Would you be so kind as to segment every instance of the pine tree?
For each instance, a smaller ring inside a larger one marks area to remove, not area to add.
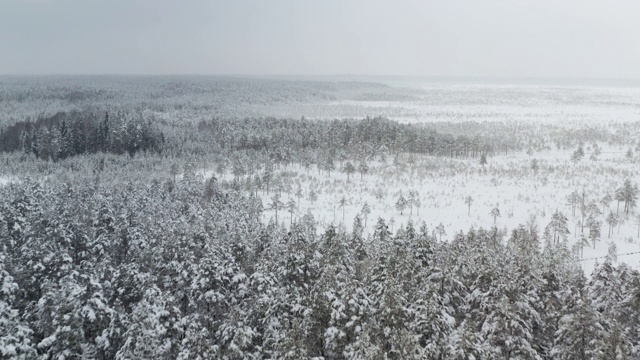
[[[625,324],[628,315],[624,309],[623,302],[627,296],[627,292],[626,283],[621,279],[617,270],[612,264],[612,260],[609,257],[605,262],[595,268],[588,285],[586,289],[593,308],[602,315],[602,322],[604,333],[603,350],[605,358],[616,359],[623,358],[631,353],[632,344],[629,337],[635,338],[637,334],[628,334]]]
[[[480,165],[484,166],[483,167],[484,169],[484,167],[487,163],[487,161],[486,154],[482,153],[484,154],[481,154],[480,161]]]
[[[360,174],[362,179],[364,175],[366,175],[369,171],[369,166],[363,160],[358,166],[357,170]]]
[[[635,207],[637,202],[638,196],[638,189],[637,185],[631,183],[630,179],[626,179],[622,187],[616,190],[616,200],[620,201],[624,201],[624,211],[627,215],[631,209]]]
[[[300,204],[300,200],[304,194],[300,184],[298,184],[298,186],[296,190],[295,194],[297,198],[297,205],[299,208]]]
[[[621,277],[628,285],[625,298],[620,305],[623,312],[624,322],[631,343],[631,347],[630,355],[637,356],[640,352],[640,338],[636,335],[640,333],[640,315],[637,311],[640,305],[640,277],[637,271],[629,272],[625,271],[628,269],[623,268],[622,274],[628,273],[628,276],[623,276]]]
[[[331,174],[331,171],[335,170],[335,166],[333,158],[330,155],[326,160],[324,166],[325,171],[327,171],[329,178]]]
[[[26,359],[35,358],[36,354],[36,349],[33,342],[33,330],[23,321],[19,310],[15,308],[15,303],[20,290],[14,279],[6,270],[5,256],[0,253],[0,281],[2,285],[0,288],[0,357],[7,359]]]
[[[140,358],[177,358],[178,338],[175,333],[180,315],[179,310],[171,304],[175,301],[172,296],[162,293],[158,288],[152,288],[145,291],[144,298],[134,306],[131,316],[131,324],[124,334],[124,342],[116,355],[115,359]]]
[[[406,294],[402,289],[400,282],[402,278],[396,273],[398,264],[404,259],[396,258],[397,254],[390,253],[379,260],[372,272],[371,279],[367,292],[371,298],[375,321],[371,323],[371,335],[375,343],[379,344],[380,351],[376,358],[418,359],[416,339],[405,325],[409,319],[408,304]]]
[[[318,197],[316,192],[314,189],[310,189],[309,192],[308,196],[308,200],[313,204],[318,200]]]
[[[584,151],[582,146],[579,146],[573,153],[571,157],[571,160],[575,163],[579,162],[584,156]]]
[[[373,234],[373,239],[379,244],[384,244],[390,239],[391,235],[387,226],[383,218],[378,218]]]
[[[565,239],[570,232],[568,229],[567,224],[568,220],[564,214],[557,209],[552,216],[550,223],[547,225],[546,229],[548,229],[552,237],[553,243],[558,243],[561,238]]]
[[[494,225],[495,227],[497,217],[499,217],[501,216],[500,211],[497,203],[496,206],[491,210],[490,215],[491,217],[492,215],[494,221]]]
[[[606,223],[607,222],[609,226],[609,231],[608,236],[610,239],[612,228],[614,228],[618,223],[618,217],[614,214],[611,212],[610,212],[606,219]]]
[[[395,205],[397,210],[402,214],[407,205],[407,201],[401,193],[397,200]]]
[[[339,208],[341,208],[343,217],[342,218],[343,222],[345,219],[345,209],[348,202],[347,198],[344,196],[343,196],[339,199],[338,204]]]
[[[348,181],[350,181],[350,175],[354,173],[355,173],[356,169],[354,165],[349,161],[344,165],[343,170],[343,172],[347,174],[348,178]]]
[[[471,195],[468,195],[465,199],[465,203],[468,207],[468,217],[470,214],[470,208],[473,202],[473,197],[472,199]]]
[[[270,185],[273,178],[273,165],[269,162],[267,163],[266,163],[264,168],[264,172],[262,176],[262,181],[266,186],[266,191],[268,195],[270,190]]]
[[[287,209],[290,214],[290,225],[294,224],[293,223],[293,216],[297,208],[297,206],[295,200],[292,198],[291,197],[287,203]]]
[[[446,233],[444,225],[441,223],[436,227],[436,231],[439,236],[439,240],[442,241],[442,236],[445,235],[446,235]]]
[[[585,279],[583,275],[575,281],[577,282],[574,286],[567,288],[562,313],[557,332],[556,331],[554,346],[550,354],[555,359],[603,359],[607,358],[604,351],[606,338],[606,331],[602,323],[602,319],[600,313],[594,309],[585,289]]]
[[[371,212],[371,209],[368,203],[366,202],[365,202],[360,212],[364,216],[365,226],[364,224],[365,229],[367,227],[367,223],[368,217]],[[640,233],[640,230],[639,231]]]
[[[280,193],[275,193],[271,198],[271,203],[269,204],[269,208],[275,211],[275,220],[277,224],[278,222],[278,211],[282,209],[284,207],[284,203],[280,200]]]
[[[110,150],[110,133],[109,114],[107,111],[103,120],[100,125],[99,130],[99,135],[98,139],[99,139],[98,147],[100,151],[106,152]]]
[[[595,248],[596,242],[596,241],[600,239],[601,235],[601,225],[602,225],[600,221],[593,219],[589,219],[588,223],[589,231],[589,238],[593,244],[594,249]]]
[[[564,278],[559,267],[554,264],[550,264],[543,269],[542,274],[543,283],[537,290],[539,301],[536,306],[541,320],[540,326],[534,328],[533,333],[538,353],[544,358],[551,358],[550,354],[553,348],[561,316],[562,316]]]
[[[580,202],[580,195],[577,191],[573,191],[567,198],[567,202],[571,207],[573,216],[575,216],[575,211],[577,206]]]

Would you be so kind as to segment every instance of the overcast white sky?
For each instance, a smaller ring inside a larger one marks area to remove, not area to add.
[[[0,74],[250,74],[263,75],[286,74],[324,75],[343,74],[468,76],[640,78],[640,0],[415,0],[384,1],[372,0],[254,0],[0,0]]]

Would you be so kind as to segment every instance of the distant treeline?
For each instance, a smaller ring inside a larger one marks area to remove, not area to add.
[[[263,119],[247,119],[241,120],[213,119],[209,121],[201,121],[198,126],[198,133],[217,144],[220,148],[230,150],[243,150],[266,151],[274,161],[291,161],[297,151],[320,150],[331,153],[357,153],[367,150],[374,153],[382,151],[393,154],[404,152],[453,157],[476,157],[486,153],[504,152],[521,148],[513,139],[506,139],[497,135],[456,136],[438,132],[425,126],[412,124],[403,124],[380,117],[368,118],[360,120],[347,120],[317,121],[267,118]]]
[[[75,111],[71,112],[61,112],[49,117],[41,117],[33,121],[23,121],[7,127],[0,129],[0,152],[21,151],[34,154],[38,158],[55,161],[86,153],[107,152],[132,155],[139,151],[160,151],[164,142],[164,134],[151,124],[138,117],[123,113],[118,113],[112,116],[108,111],[101,116],[89,111]]]
[[[506,136],[503,129],[492,134],[466,135],[455,135],[439,132],[427,126],[414,124],[404,124],[380,117],[357,120],[314,121],[305,119],[248,118],[244,120],[215,118],[207,121],[201,121],[196,128],[186,127],[181,130],[174,127],[172,131],[186,131],[181,141],[165,145],[165,135],[153,123],[133,114],[110,112],[99,114],[88,111],[62,112],[49,117],[41,117],[34,121],[25,121],[0,129],[0,152],[23,151],[42,159],[55,161],[86,153],[107,152],[132,155],[139,151],[160,151],[164,148],[190,153],[195,147],[205,151],[226,154],[237,152],[252,152],[267,155],[271,161],[280,163],[301,162],[310,156],[316,159],[339,159],[349,157],[367,157],[383,154],[415,153],[436,156],[463,157],[477,157],[481,155],[522,149],[521,141]]]

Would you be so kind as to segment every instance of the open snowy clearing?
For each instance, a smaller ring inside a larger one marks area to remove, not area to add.
[[[7,176],[1,176],[0,174],[0,186],[3,186],[11,182],[15,181],[16,180],[11,177]]]
[[[402,154],[395,165],[391,156],[384,161],[370,162],[368,173],[362,176],[357,173],[349,175],[337,170],[329,174],[314,167],[308,170],[299,165],[278,169],[269,193],[264,190],[259,192],[265,209],[263,219],[267,222],[275,220],[275,211],[270,207],[274,193],[280,193],[283,206],[278,212],[278,222],[287,225],[307,213],[311,213],[321,229],[330,225],[343,226],[349,231],[355,217],[359,215],[366,221],[366,231],[371,234],[378,218],[384,218],[393,232],[411,220],[417,227],[423,222],[443,240],[451,239],[456,233],[474,228],[490,228],[494,225],[508,234],[520,225],[535,219],[541,238],[555,211],[560,210],[568,219],[568,243],[576,249],[576,260],[581,262],[586,273],[590,274],[596,262],[608,253],[610,244],[615,244],[620,260],[635,268],[640,268],[640,242],[638,238],[638,223],[634,210],[627,215],[615,200],[603,205],[601,200],[607,195],[613,195],[627,177],[634,183],[638,177],[638,164],[632,159],[626,158],[622,149],[605,149],[596,161],[585,159],[575,164],[569,160],[572,153],[563,151],[552,151],[530,155],[519,153],[489,157],[487,165],[481,166],[477,158],[456,159]],[[600,208],[601,238],[594,244],[580,246],[581,237],[588,238],[589,227],[581,228],[580,223],[584,221],[579,209],[573,210],[566,198],[574,191],[585,194],[586,202],[594,202]],[[420,206],[408,206],[401,211],[395,206],[399,197],[409,198],[413,191]],[[610,228],[605,217],[611,213],[619,214],[620,223]],[[366,202],[371,212],[366,216],[361,212]],[[535,173],[530,164],[535,158],[539,168]],[[290,201],[296,204],[292,215],[287,205]],[[491,213],[496,207],[500,214],[494,218]],[[226,174],[222,179],[231,180],[231,174]]]

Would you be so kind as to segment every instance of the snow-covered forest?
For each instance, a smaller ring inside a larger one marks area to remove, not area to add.
[[[24,359],[629,359],[640,358],[640,212],[637,208],[640,153],[640,87],[615,85],[461,83],[422,79],[408,82],[368,79],[284,79],[205,77],[0,77],[0,357]]]

